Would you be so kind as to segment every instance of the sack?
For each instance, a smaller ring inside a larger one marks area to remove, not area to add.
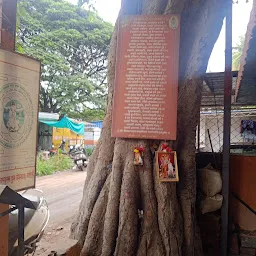
[[[202,200],[200,204],[201,212],[203,214],[210,212],[213,212],[218,210],[222,207],[223,197],[222,195],[218,194],[212,197],[204,197],[206,198]]]
[[[209,164],[209,165],[204,168],[199,170],[198,175],[199,173],[199,186],[206,196],[210,197],[215,195],[221,191],[222,189],[222,180],[221,175],[219,171],[215,169]]]

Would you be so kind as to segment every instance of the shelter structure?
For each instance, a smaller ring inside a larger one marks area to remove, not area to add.
[[[233,174],[231,177],[231,191],[232,195],[231,208],[231,215],[235,225],[239,226],[241,246],[256,251],[256,201],[255,197],[256,193],[256,151],[255,140],[251,140],[249,144],[244,146],[249,150],[240,154],[235,154],[231,155],[231,170]],[[235,92],[235,104],[245,106],[248,108],[256,108],[256,29],[256,3],[254,1],[247,30],[245,37],[245,42],[239,68]],[[241,128],[255,138],[256,134],[256,118],[248,118]],[[250,235],[248,237],[248,231]]]
[[[232,231],[229,235],[232,242],[229,246],[231,252],[241,255],[247,251],[256,253],[256,202],[255,197],[256,191],[255,187],[256,181],[256,74],[256,3],[254,3],[249,22],[245,38],[245,43],[240,63],[239,71],[232,71],[231,110],[230,143],[230,177],[228,186],[230,191],[229,204],[229,222],[232,223]],[[200,123],[197,134],[197,165],[198,169],[202,168],[210,163],[222,172],[223,148],[224,126],[224,115],[225,73],[207,73],[204,78],[202,89],[202,97],[200,119]],[[199,216],[199,221],[203,238],[203,243],[205,250],[209,249],[208,254],[215,250],[212,255],[219,255],[219,242],[214,244],[213,241],[220,240],[221,227],[221,212],[217,211]],[[214,234],[211,238],[211,233],[214,228]]]
[[[39,112],[39,116],[38,118],[39,122],[38,127],[38,148],[41,150],[47,150],[51,149],[52,145],[53,127],[49,126],[45,123],[43,122],[55,122],[59,120],[59,114],[53,113],[51,113]]]
[[[59,114],[53,113],[44,113],[40,112],[39,115],[39,147],[43,150],[47,150],[51,149],[52,145],[57,148],[58,148],[63,140],[67,141],[66,146],[66,150],[68,149],[68,145],[83,144],[84,140],[85,123],[71,119],[64,115],[60,120]]]
[[[240,67],[238,73],[238,77],[236,85],[235,96],[235,100],[236,104],[249,105],[256,105],[256,47],[256,9],[255,3],[251,12],[250,18],[246,34],[244,46],[240,63]]]
[[[41,120],[40,122],[47,124],[49,126],[59,128],[67,128],[74,132],[74,133],[84,135],[84,127],[85,127],[83,122],[78,122],[69,118],[66,116],[64,116],[64,117],[57,121],[49,121]]]

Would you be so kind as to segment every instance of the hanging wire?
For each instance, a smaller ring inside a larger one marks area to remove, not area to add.
[[[66,53],[70,54],[70,52],[62,45],[54,41],[50,38],[41,34],[38,35],[45,39],[60,47],[65,50]],[[59,41],[63,42],[68,46],[71,48],[76,49],[74,50],[82,51],[80,50],[79,49],[74,47],[66,42],[67,41],[61,40],[59,38]],[[76,65],[82,65],[82,63],[78,63],[77,61],[71,59],[71,60],[68,61],[71,62],[78,64]],[[72,52],[73,55],[79,57],[77,58],[81,58],[81,56],[80,56],[74,52]],[[33,42],[36,44],[42,47],[45,47],[41,45],[37,42]],[[38,28],[42,29],[38,26],[34,24],[32,25],[34,25]],[[47,31],[42,30],[42,31],[47,33]],[[21,29],[19,26],[18,28],[21,30]]]
[[[74,62],[72,63],[79,65],[80,66],[83,64],[81,63],[80,63],[74,60],[70,59],[71,60],[65,60],[68,62]],[[45,48],[45,46],[44,46],[38,42],[36,41],[35,41],[32,43],[43,48]],[[41,52],[45,53],[45,51],[41,50]],[[40,51],[40,49],[36,49],[39,51]]]
[[[47,56],[45,57],[53,61],[54,62],[50,64],[53,65],[51,64],[55,64],[55,67],[57,67],[61,65],[62,64],[58,64],[55,59],[49,56]],[[25,54],[26,52],[26,55],[33,57],[33,54],[32,54],[26,50],[24,49],[23,48],[24,52]],[[36,50],[41,53],[45,53],[43,50],[39,49]]]
[[[232,3],[235,4],[239,4],[239,0],[233,0]],[[249,3],[249,0],[245,0],[246,3]]]
[[[213,83],[213,81],[211,81],[212,83],[212,87],[211,85],[212,89],[211,87],[213,94],[214,98],[214,102],[216,114],[217,123],[218,137],[219,145],[219,149],[220,151],[221,147],[220,132],[219,121],[218,114],[217,105],[216,96],[215,89]]]
[[[51,57],[48,55],[47,54],[46,58],[52,60],[52,63],[50,65],[57,68],[58,69],[60,65],[64,65],[62,64],[66,65],[71,64],[69,63],[68,62],[66,59],[65,61],[67,61],[67,63],[65,64],[66,63],[62,63],[64,64],[56,62],[56,60],[52,57]],[[29,52],[25,49],[23,49],[25,54],[29,56],[34,57],[34,55]],[[38,47],[37,52],[38,52],[42,54],[43,56],[45,53],[45,51],[39,48]],[[45,66],[47,66],[46,64]]]
[[[57,63],[55,59],[52,57],[48,55],[51,53],[47,53],[49,54],[45,57],[48,59],[52,60],[54,62],[50,65],[54,64],[53,66],[57,68],[59,68],[60,65],[62,65],[62,63]],[[64,58],[65,62],[66,60],[66,65],[70,65],[70,61],[71,62],[78,64],[78,65],[82,65],[82,64],[77,62],[73,60],[67,60]],[[45,56],[46,51],[42,50],[44,49],[37,48],[36,51],[40,53]],[[26,50],[24,49],[23,49],[25,53],[29,56],[33,56],[31,57],[35,56]],[[46,47],[37,42],[34,42],[34,44],[35,44],[42,47],[43,48],[44,48]],[[20,29],[19,26],[18,28]],[[70,66],[69,68],[71,68]]]
[[[2,16],[3,20],[4,20],[9,24],[9,28],[7,28],[5,29],[10,31],[11,29],[11,31],[15,31],[15,26],[13,24],[5,14],[6,13],[2,12]]]
[[[2,12],[3,17],[12,27],[13,25],[7,16],[4,12]]]
[[[73,50],[81,51],[81,49],[79,49],[71,45],[65,41],[61,39],[56,38],[54,38],[59,40],[59,41],[64,43],[71,48],[75,49]],[[43,38],[46,38],[53,43],[61,47],[65,50],[67,51],[67,49],[66,49],[61,45],[50,39],[48,38],[50,37],[45,37],[40,34]],[[47,33],[48,33],[48,32],[38,25],[37,25],[33,23],[33,25],[41,30],[43,31],[41,32]],[[77,57],[81,57],[74,52],[73,54],[77,56]],[[27,18],[31,20],[29,21],[34,21],[31,19],[29,18],[31,17]],[[21,15],[18,10],[18,13],[21,17]]]
[[[65,50],[66,53],[70,54],[70,52],[62,45],[54,41],[49,37],[45,36],[41,34],[39,36],[43,37],[42,38],[46,39],[56,45],[60,47]],[[81,49],[79,49],[69,44],[65,41],[57,38],[54,38],[59,40],[59,41],[64,43],[71,48],[75,49],[73,50],[81,51]],[[76,61],[71,59],[72,60],[67,60],[68,62],[72,62],[80,66],[81,65],[83,64]],[[40,25],[33,24],[35,27],[40,28],[43,32],[47,33],[47,31],[46,31],[39,26]],[[74,52],[72,52],[73,55],[78,57],[81,58],[81,56],[80,56]],[[43,47],[45,47],[41,45],[37,42],[33,42],[39,46]],[[21,16],[20,12],[18,10],[18,14]],[[21,29],[19,26],[18,28],[21,30]],[[31,20],[32,22],[32,19]]]
[[[78,61],[72,60],[73,59],[68,60],[65,59],[66,62],[70,64],[70,62],[76,64],[80,66],[83,64],[81,63],[76,62]],[[45,48],[45,46],[44,46],[38,42],[36,41],[35,41],[32,43],[43,48]],[[38,47],[37,51],[45,54],[45,51],[39,48]],[[46,57],[55,61],[54,58],[53,58],[49,56]],[[29,56],[31,56],[33,55],[29,53]],[[54,43],[53,41],[49,40],[50,41]],[[18,27],[19,29],[21,28],[19,27]]]
[[[59,44],[53,41],[47,37],[42,35],[43,34],[39,34],[39,37],[41,37],[48,40],[54,44],[60,47],[66,51],[66,53],[70,53],[66,48]],[[74,60],[69,60],[79,65],[81,65],[81,63],[79,63]],[[76,55],[78,54],[72,52],[72,54],[80,58],[82,57],[78,55]],[[36,42],[33,43],[35,43],[42,47],[45,47],[41,45]]]

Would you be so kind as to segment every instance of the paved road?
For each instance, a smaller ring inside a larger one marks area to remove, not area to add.
[[[73,216],[77,212],[82,196],[83,188],[86,175],[85,170],[84,172],[72,170],[73,171],[61,172],[57,173],[53,175],[41,177],[37,178],[36,183],[36,188],[42,190],[47,201],[50,211],[50,215],[49,226],[56,225],[63,222]]]
[[[37,188],[42,190],[47,201],[49,206],[50,214],[50,219],[45,231],[45,233],[40,242],[37,250],[35,255],[40,256],[47,256],[52,251],[58,250],[61,248],[68,248],[73,245],[73,241],[69,241],[70,226],[74,218],[74,214],[77,213],[82,196],[84,183],[86,176],[86,171],[82,172],[73,170],[71,171],[57,173],[53,175],[41,177],[37,178],[36,187]]]

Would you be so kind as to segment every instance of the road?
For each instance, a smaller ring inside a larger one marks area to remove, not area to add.
[[[86,172],[71,170],[73,171],[61,172],[57,173],[53,175],[41,177],[37,178],[36,183],[36,188],[42,190],[47,201],[50,211],[50,216],[49,225],[58,225],[58,223],[65,222],[65,220],[71,217],[77,210],[82,197],[83,188],[86,175]]]
[[[36,181],[36,188],[42,190],[47,201],[49,207],[50,213],[50,217],[49,222],[45,231],[45,234],[42,239],[37,250],[36,255],[45,256],[49,254],[52,250],[56,250],[64,245],[67,246],[70,227],[75,214],[77,213],[82,196],[84,183],[86,176],[86,171],[83,172],[79,171],[73,170],[71,171],[61,172],[48,176],[38,177]]]

